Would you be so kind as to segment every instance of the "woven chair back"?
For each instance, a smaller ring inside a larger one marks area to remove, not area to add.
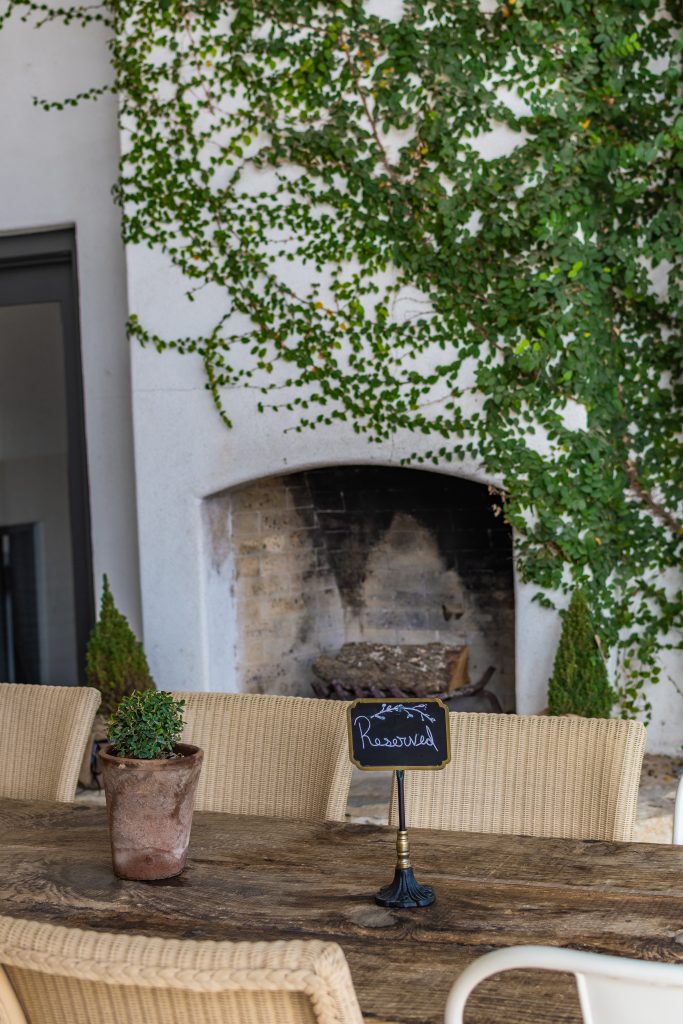
[[[319,820],[344,820],[352,769],[348,754],[346,731],[346,703],[312,698],[246,694],[202,693],[174,694],[186,700],[183,740],[204,749],[204,760],[195,807],[201,810]]]
[[[438,828],[476,832],[631,842],[645,739],[645,728],[636,721],[467,713],[450,714],[452,760],[444,770],[409,772],[405,786],[408,827]],[[392,825],[398,820],[393,794],[390,818]]]
[[[336,944],[317,941],[223,942],[166,939],[92,932],[0,916],[0,1021],[7,1024],[228,1024],[363,1024],[344,953]]]
[[[74,800],[79,771],[96,712],[101,700],[99,691],[93,688],[76,686],[49,686],[0,683],[0,797],[6,798],[69,802]]]

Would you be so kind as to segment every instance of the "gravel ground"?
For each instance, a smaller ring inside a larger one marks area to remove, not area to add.
[[[677,758],[661,755],[645,755],[640,785],[637,818],[634,834],[635,841],[671,843],[673,809],[679,777],[683,774],[683,758]]]

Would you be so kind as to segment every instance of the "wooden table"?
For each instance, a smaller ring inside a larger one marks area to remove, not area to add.
[[[440,1024],[450,983],[468,962],[493,947],[522,943],[547,943],[655,960],[683,962],[683,847],[507,837],[419,830],[411,831],[413,862],[418,880],[434,884],[438,900],[432,907],[410,911],[389,911],[375,906],[371,895],[393,875],[395,833],[386,827],[310,823],[204,813],[195,814],[189,864],[182,877],[162,883],[130,883],[112,875],[104,808],[90,806],[0,801],[0,913],[97,929],[167,936],[240,940],[286,939],[312,937],[339,942],[346,954],[366,1021],[399,1024]],[[581,1020],[571,979],[544,972],[512,972],[482,984],[469,1003],[471,1024],[557,1024]]]

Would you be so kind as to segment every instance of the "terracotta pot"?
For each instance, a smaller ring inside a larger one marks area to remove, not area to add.
[[[178,875],[185,865],[190,835],[195,795],[204,752],[195,746],[179,744],[173,749],[182,757],[173,759],[145,760],[119,757],[112,753],[112,745],[101,747],[100,757],[107,806],[114,873],[120,878],[132,880],[156,880]]]

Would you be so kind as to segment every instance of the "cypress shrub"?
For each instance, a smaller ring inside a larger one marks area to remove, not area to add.
[[[572,714],[596,718],[609,718],[614,699],[614,695],[609,683],[606,667],[597,643],[595,630],[591,621],[589,606],[583,590],[578,587],[574,590],[569,607],[563,617],[563,627],[556,655],[553,672],[549,682],[548,699],[549,712],[553,715]]]
[[[99,689],[102,695],[101,715],[107,717],[112,714],[123,697],[135,691],[154,690],[155,686],[142,645],[135,637],[126,618],[116,607],[106,574],[104,575],[99,619],[93,628],[88,643],[86,655],[86,672],[89,685]]]

